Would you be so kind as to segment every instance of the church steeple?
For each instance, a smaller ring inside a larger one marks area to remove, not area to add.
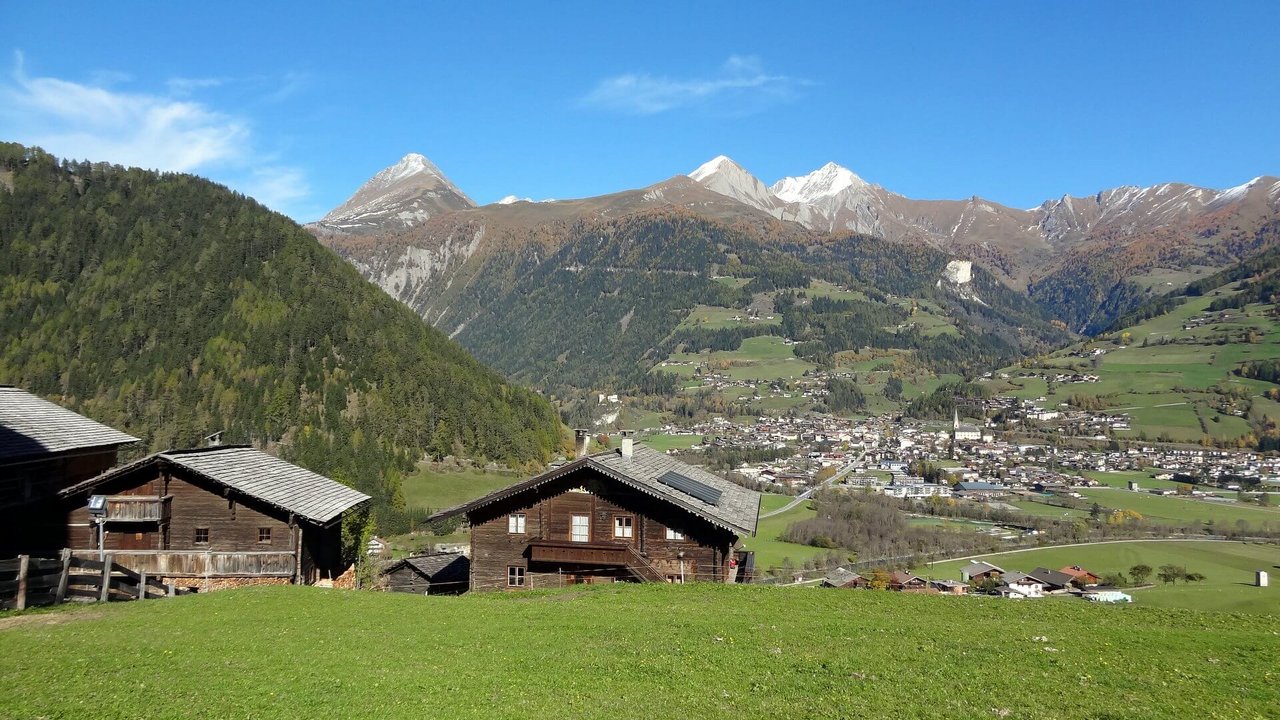
[[[953,431],[959,430],[960,425],[958,415],[958,408],[953,409]]]

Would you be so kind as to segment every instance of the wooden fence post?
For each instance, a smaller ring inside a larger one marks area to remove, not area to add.
[[[20,611],[25,609],[26,605],[27,585],[27,578],[29,566],[29,556],[24,554],[19,556],[19,561],[17,579],[16,609]]]
[[[100,602],[107,602],[109,598],[112,568],[112,555],[108,553],[103,556],[103,566],[101,580]]]
[[[64,548],[61,553],[62,557],[62,569],[55,597],[55,603],[59,604],[64,603],[69,582],[69,572],[71,564],[71,552],[70,548]]]
[[[145,570],[140,572],[140,573],[137,597],[138,600],[146,600],[147,584],[147,574]]]

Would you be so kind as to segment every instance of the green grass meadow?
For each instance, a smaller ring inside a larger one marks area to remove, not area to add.
[[[1224,526],[1235,527],[1238,520],[1244,520],[1251,527],[1259,528],[1268,527],[1280,528],[1280,508],[1267,508],[1236,503],[1231,504],[1172,496],[1161,496],[1142,491],[1135,492],[1119,489],[1082,489],[1078,490],[1087,500],[1112,510],[1133,510],[1150,519],[1174,523],[1203,523],[1209,521]]]
[[[0,712],[11,718],[289,718],[308,717],[449,718],[1030,718],[1272,718],[1280,704],[1280,619],[1144,607],[1102,607],[1079,602],[1030,602],[878,592],[692,584],[605,586],[568,590],[441,597],[289,587],[254,588],[156,601],[77,607],[0,619]]]
[[[797,566],[806,560],[823,555],[827,550],[800,544],[783,541],[779,538],[789,525],[795,522],[816,516],[810,502],[806,500],[787,512],[771,517],[761,519],[758,524],[756,536],[742,539],[744,546],[755,553],[755,566],[761,571],[774,567],[780,567],[788,557]],[[762,498],[760,509],[761,514],[776,510],[784,506],[794,499],[789,496],[765,494]]]
[[[410,507],[428,508],[436,510],[455,506],[520,481],[522,476],[506,473],[492,473],[476,471],[441,472],[422,467],[403,479],[403,490],[406,502]]]

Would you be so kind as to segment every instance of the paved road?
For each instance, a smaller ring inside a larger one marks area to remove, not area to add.
[[[1138,406],[1119,408],[1109,408],[1105,411],[1122,411],[1142,409],[1157,408],[1180,406],[1190,404],[1187,402],[1179,402],[1175,403],[1160,404],[1149,406]]]
[[[848,463],[834,475],[819,485],[809,489],[797,496],[784,507],[759,515],[757,519],[763,519],[787,512],[809,498],[818,490],[829,486],[852,472],[865,456],[867,451],[865,450],[856,459]]]
[[[1027,552],[1050,549],[1077,547],[1106,544],[1142,542],[1241,542],[1222,538],[1144,538],[1086,542],[1061,545],[1047,545],[1034,547],[1000,551],[962,557],[940,559],[927,564],[931,566],[945,562],[977,560],[999,555]],[[822,582],[824,578],[819,577],[790,583],[780,583],[779,587],[801,586],[814,584]],[[835,568],[823,568],[823,570],[830,570]]]
[[[998,555],[1028,552],[1040,550],[1107,544],[1142,542],[1237,542],[1220,538],[1137,538],[1115,540],[1086,542],[1061,545],[1049,545],[1027,548],[992,552],[962,557],[941,559],[928,564],[933,565],[944,562],[974,560]]]

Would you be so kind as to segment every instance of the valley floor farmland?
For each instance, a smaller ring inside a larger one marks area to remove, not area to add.
[[[1017,717],[1022,718],[1264,718],[1279,708],[1280,619],[1135,607],[1099,607],[1080,602],[1028,602],[876,592],[707,585],[650,585],[448,598],[288,587],[247,589],[152,602],[67,609],[0,619],[0,707],[9,717],[306,717],[310,716],[449,717],[933,718]]]
[[[1155,607],[1258,613],[1280,616],[1280,586],[1252,587],[1255,570],[1265,570],[1274,576],[1280,572],[1280,545],[1211,541],[1133,541],[1047,548],[979,556],[983,560],[1009,571],[1029,572],[1039,566],[1055,570],[1071,565],[1079,565],[1100,575],[1112,572],[1129,573],[1129,568],[1141,563],[1156,569],[1167,563],[1183,566],[1190,572],[1199,572],[1207,576],[1203,582],[1163,585],[1153,578],[1154,587],[1132,591],[1135,605]],[[959,579],[960,568],[968,564],[970,560],[954,560],[919,568],[917,572],[928,577]],[[1073,598],[1063,602],[1079,602]]]

